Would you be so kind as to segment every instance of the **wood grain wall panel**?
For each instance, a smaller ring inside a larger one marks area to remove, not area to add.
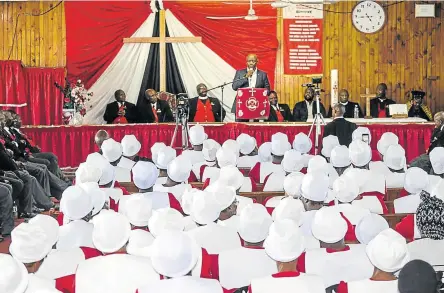
[[[0,2],[0,60],[21,60],[25,66],[34,67],[64,67],[66,64],[66,35],[64,5],[62,4],[43,16],[30,16],[31,14],[35,15],[43,12],[60,3],[56,1],[25,1],[21,2]],[[13,40],[14,32],[16,27],[16,38],[13,45]],[[17,14],[21,14],[19,18],[17,24]]]

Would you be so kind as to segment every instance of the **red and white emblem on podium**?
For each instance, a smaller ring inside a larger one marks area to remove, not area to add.
[[[261,88],[241,88],[237,90],[236,103],[236,117],[240,119],[267,119],[269,115],[270,109],[270,105],[269,103],[267,89]]]

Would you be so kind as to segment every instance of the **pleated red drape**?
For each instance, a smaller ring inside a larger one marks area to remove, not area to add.
[[[26,104],[25,77],[22,69],[22,65],[20,61],[0,61],[0,107],[12,107],[25,106]]]

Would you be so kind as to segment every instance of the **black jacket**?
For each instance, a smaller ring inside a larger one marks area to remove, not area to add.
[[[7,171],[14,171],[18,170],[18,166],[17,165],[8,154],[3,144],[0,143],[0,170]]]
[[[151,104],[148,100],[144,99],[143,101],[139,101],[138,106],[138,111],[139,115],[138,122],[143,123],[155,123],[155,117],[153,113],[153,109]],[[174,121],[173,113],[167,101],[158,99],[156,105],[158,121],[159,123],[172,122]]]
[[[444,147],[444,131],[439,128],[435,128],[433,131],[431,138],[430,145],[428,150],[428,154],[436,147]]]
[[[286,104],[278,104],[279,108],[279,110],[284,119],[284,121],[293,121],[293,117],[290,109],[288,105]],[[272,122],[278,122],[278,120],[276,112],[272,106],[270,104],[270,112],[269,117],[267,121]]]
[[[220,101],[216,98],[208,97],[208,99],[210,99],[213,114],[216,122],[222,122],[225,117],[226,113],[225,109],[222,108],[222,114],[223,116],[221,120],[221,105]],[[197,110],[197,105],[199,98],[200,97],[195,97],[189,100],[189,122],[194,122],[194,118]]]
[[[105,112],[103,117],[107,124],[113,124],[113,122],[118,116],[119,106],[117,101],[114,101],[114,102],[107,104]],[[133,123],[137,122],[137,109],[135,105],[129,102],[125,102],[125,106],[126,108],[125,112],[125,116],[128,121],[128,123]]]
[[[16,141],[18,144],[19,149],[23,152],[25,152],[26,147],[27,148],[33,153],[38,153],[41,151],[35,146],[33,146],[25,135],[21,133],[15,128],[10,128],[10,130],[16,137],[17,138]]]
[[[22,151],[19,147],[19,145],[17,141],[17,137],[13,138],[11,135],[11,133],[13,136],[11,129],[10,130],[9,128],[10,134],[4,129],[3,128],[0,134],[0,138],[4,140],[5,142],[4,147],[12,151],[14,156],[14,159],[22,159],[27,157],[27,155],[24,150]]]
[[[232,89],[236,91],[240,88],[248,88],[249,86],[249,82],[248,78],[243,78],[247,73],[247,69],[245,68],[246,69],[237,70],[235,76],[233,80]],[[270,91],[270,84],[268,78],[267,73],[258,69],[257,70],[257,76],[256,81],[255,88],[266,88],[269,93]],[[231,112],[235,114],[236,104],[236,99],[235,99],[232,106]]]
[[[386,99],[381,103],[378,97],[370,100],[370,115],[374,118],[378,118],[379,109],[381,109],[385,108],[386,110],[386,115],[387,117],[391,117],[389,114],[389,112],[388,105],[392,104],[396,104],[396,102],[391,99]]]
[[[333,135],[338,137],[339,142],[341,145],[345,145],[348,147],[352,140],[352,133],[357,127],[358,126],[354,123],[350,122],[343,118],[339,118],[335,119],[331,122],[326,125],[325,124],[324,130],[323,137],[325,137],[329,135]]]
[[[359,118],[364,118],[364,116],[360,106],[358,103],[351,102],[349,101],[345,107],[344,119],[345,118],[354,118],[354,110],[356,105],[358,106],[359,114]],[[329,109],[328,116],[326,117],[332,117],[332,109],[331,105]]]
[[[295,104],[293,111],[293,121],[299,122],[303,122],[307,121],[308,117],[308,109],[305,100]],[[316,101],[313,101],[312,113],[313,117],[316,115],[317,111],[317,105]],[[322,103],[320,101],[320,112],[324,118],[325,116],[326,118],[326,112],[324,107]]]

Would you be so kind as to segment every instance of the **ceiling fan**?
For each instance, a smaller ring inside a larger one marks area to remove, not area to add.
[[[209,16],[205,17],[208,19],[219,20],[240,19],[243,19],[251,21],[253,20],[264,19],[270,19],[277,18],[274,16],[259,16],[255,14],[255,10],[253,8],[253,0],[249,0],[251,1],[249,2],[250,8],[246,16],[225,16],[227,17],[221,16],[222,17],[214,16]]]

